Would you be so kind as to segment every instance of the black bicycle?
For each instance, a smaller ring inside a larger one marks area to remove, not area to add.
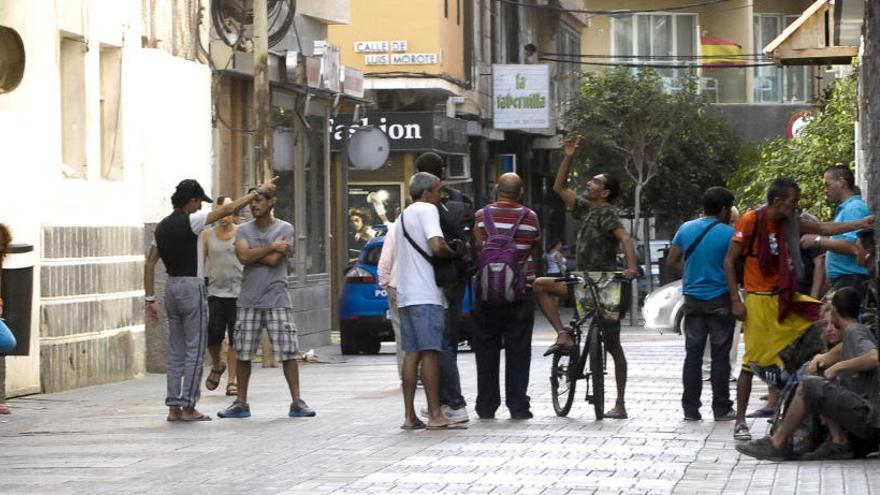
[[[621,291],[625,289],[621,281],[625,280],[621,272],[574,272],[555,280],[566,283],[575,300],[574,313],[571,323],[573,346],[569,352],[554,354],[550,376],[552,400],[556,415],[564,417],[569,413],[573,403],[577,381],[583,379],[587,380],[586,401],[594,406],[596,420],[604,419],[604,377],[606,366],[606,358],[604,332],[600,324],[600,316],[620,309]],[[585,345],[581,347],[584,331],[587,327]]]

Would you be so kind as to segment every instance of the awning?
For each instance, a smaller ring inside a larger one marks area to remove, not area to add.
[[[795,21],[790,25],[775,39],[763,49],[764,53],[776,62],[782,65],[849,65],[858,52],[858,46],[838,45],[834,41],[841,38],[835,34],[840,24],[840,15],[835,16],[835,4],[830,0],[817,0]]]

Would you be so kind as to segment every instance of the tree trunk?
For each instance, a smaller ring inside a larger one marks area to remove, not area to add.
[[[654,261],[652,257],[652,252],[650,244],[651,239],[650,234],[650,217],[646,216],[643,222],[642,233],[646,248],[643,253],[643,259],[646,271],[646,287],[647,293],[651,293],[654,288],[652,270],[652,265]]]

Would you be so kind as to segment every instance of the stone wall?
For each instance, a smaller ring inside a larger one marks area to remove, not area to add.
[[[42,390],[47,393],[85,386],[130,379],[144,372],[143,292],[143,231],[141,227],[121,226],[43,226],[40,283],[40,341]]]
[[[167,359],[168,325],[164,313],[160,310],[160,317],[158,322],[145,322],[145,361],[146,371],[150,373],[165,373],[167,369]],[[164,310],[164,299],[167,276],[164,265],[160,258],[156,265],[154,281],[154,294]],[[144,225],[143,253],[148,253],[153,241],[156,223],[150,223]]]

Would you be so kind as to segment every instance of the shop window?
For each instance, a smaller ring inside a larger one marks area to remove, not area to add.
[[[326,278],[328,271],[328,214],[329,208],[327,154],[329,139],[325,105],[312,100],[310,104],[310,114],[306,116],[307,128],[297,114],[297,109],[302,112],[303,98],[281,90],[272,90],[273,160],[274,173],[279,177],[277,182],[278,192],[275,208],[276,217],[292,223],[296,233],[295,255],[291,262],[294,284],[303,284]]]
[[[72,178],[87,178],[86,139],[87,132],[86,123],[85,61],[86,46],[84,41],[80,38],[62,37],[60,41],[60,50],[59,57],[61,85],[60,89],[62,153],[63,168],[62,172],[65,177]]]
[[[613,52],[617,61],[642,64],[675,65],[695,64],[695,58],[698,54],[698,27],[696,14],[638,14],[628,17],[613,18],[613,31],[612,36]],[[679,91],[682,86],[680,80],[690,69],[657,68],[665,88],[669,92]]]
[[[310,275],[327,273],[327,220],[326,216],[327,208],[327,181],[325,165],[326,151],[328,144],[328,131],[325,117],[311,116],[307,118],[310,128],[307,132],[308,141],[305,150],[306,155],[305,186],[307,247],[306,252],[306,271]]]
[[[453,179],[470,178],[469,156],[463,155],[447,155],[447,179]]]
[[[122,49],[118,47],[110,47],[102,46],[100,50],[100,117],[101,139],[101,176],[103,180],[119,181],[123,180],[123,145],[121,104],[122,100]]]
[[[295,198],[296,194],[295,179],[295,169],[298,161],[296,157],[296,98],[292,94],[279,91],[272,91],[273,156],[272,162],[275,175],[279,177],[276,183],[278,191],[274,213],[276,217],[294,224],[298,236],[301,232],[301,226],[296,224],[296,209]]]

